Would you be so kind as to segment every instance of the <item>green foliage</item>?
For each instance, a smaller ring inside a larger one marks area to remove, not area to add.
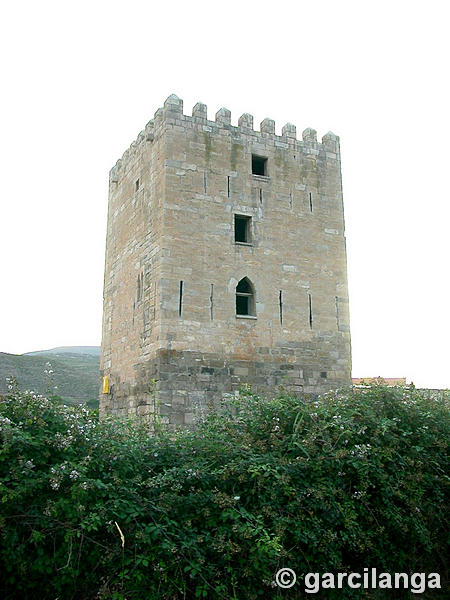
[[[0,553],[2,598],[111,598],[120,599],[235,598],[244,599],[300,597],[300,586],[289,591],[273,588],[274,573],[282,566],[292,567],[299,577],[308,572],[358,571],[370,566],[388,572],[438,572],[445,577],[449,420],[448,395],[377,386],[362,390],[330,393],[311,403],[285,396],[267,401],[245,392],[190,430],[170,431],[158,426],[151,436],[143,422],[108,420],[98,422],[97,413],[85,407],[65,407],[58,402],[12,389],[0,402]],[[326,598],[363,598],[361,590],[330,590]]]
[[[30,355],[19,355],[0,353],[0,395],[7,393],[6,379],[10,376],[14,376],[20,383],[22,389],[33,390],[37,393],[48,395],[56,393],[64,398],[65,403],[77,403],[98,397],[99,385],[99,355],[63,351],[59,354],[41,352]]]

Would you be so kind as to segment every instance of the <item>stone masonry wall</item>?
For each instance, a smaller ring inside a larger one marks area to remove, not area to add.
[[[272,393],[281,385],[291,393],[316,393],[350,383],[351,360],[343,209],[338,137],[328,132],[318,144],[315,131],[307,128],[299,142],[294,125],[284,125],[281,137],[275,134],[275,122],[266,118],[255,132],[251,115],[241,115],[238,127],[232,126],[230,112],[220,108],[214,122],[206,119],[206,105],[196,104],[191,117],[183,115],[181,99],[171,95],[130,151],[112,171],[105,276],[105,304],[102,349],[102,370],[111,380],[110,393],[101,396],[102,412],[146,414],[158,410],[169,424],[190,423],[196,412],[248,382],[259,392]],[[236,315],[236,284],[246,276],[254,288],[256,315]],[[235,243],[235,214],[250,217],[250,243]],[[265,176],[252,174],[252,154],[267,159]],[[133,188],[138,177],[142,183],[142,203],[135,199],[141,191]],[[143,276],[142,288],[137,282],[140,272]]]

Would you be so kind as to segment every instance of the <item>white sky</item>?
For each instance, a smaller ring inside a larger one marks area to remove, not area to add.
[[[319,140],[329,129],[340,136],[346,220],[354,376],[405,376],[419,386],[450,387],[449,250],[450,213],[448,183],[450,138],[449,115],[449,43],[447,2],[321,0],[222,2],[150,2],[150,1],[19,1],[3,3],[0,12],[0,42],[3,90],[0,97],[2,192],[0,220],[0,352],[20,353],[62,345],[96,345],[100,343],[108,171],[172,91],[184,100],[185,115],[198,100],[207,104],[210,119],[221,106],[231,109],[233,125],[244,111],[253,114],[257,128],[264,117],[274,118],[277,134],[288,120],[296,125],[299,136],[305,127],[317,128]]]

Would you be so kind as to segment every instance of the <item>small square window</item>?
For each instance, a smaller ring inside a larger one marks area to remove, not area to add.
[[[267,176],[267,158],[255,155],[252,155],[252,174],[257,175],[263,176]]]
[[[235,215],[235,242],[240,243],[244,243],[251,244],[251,217],[247,216],[239,215]]]

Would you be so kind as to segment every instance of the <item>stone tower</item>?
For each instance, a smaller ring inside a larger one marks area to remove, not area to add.
[[[300,142],[294,125],[286,124],[276,136],[274,120],[264,119],[256,132],[251,114],[242,114],[237,127],[231,125],[231,112],[222,107],[210,122],[205,104],[196,103],[191,116],[183,115],[183,101],[172,94],[110,172],[109,204],[106,249],[101,370],[103,382],[100,404],[102,414],[150,413],[157,410],[165,422],[172,424],[191,423],[197,408],[232,394],[246,382],[257,392],[275,393],[281,386],[290,393],[320,392],[351,383],[351,356],[339,137],[329,132],[317,143],[316,130],[306,129]]]

